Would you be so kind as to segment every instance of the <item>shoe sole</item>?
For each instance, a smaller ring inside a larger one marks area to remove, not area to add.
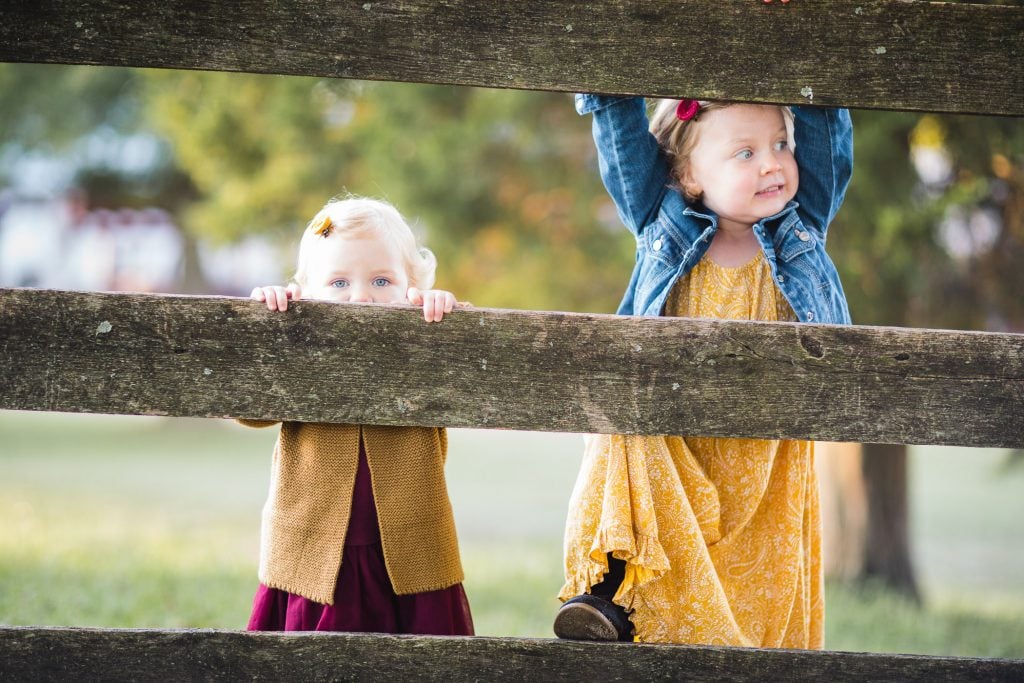
[[[558,611],[553,626],[555,634],[558,638],[567,639],[603,641],[618,641],[618,633],[613,623],[597,609],[589,605],[581,603],[572,603],[564,606]]]

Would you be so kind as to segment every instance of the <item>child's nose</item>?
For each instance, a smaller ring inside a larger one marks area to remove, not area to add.
[[[366,303],[372,301],[368,289],[364,287],[357,287],[352,288],[350,295],[350,302]]]
[[[781,163],[776,159],[774,155],[770,155],[762,164],[762,174],[768,174],[777,172],[781,170]]]

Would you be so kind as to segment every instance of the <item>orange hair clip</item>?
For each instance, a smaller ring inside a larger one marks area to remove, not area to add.
[[[333,225],[331,220],[328,215],[324,215],[316,222],[311,226],[314,234],[322,236],[326,238],[330,235]]]

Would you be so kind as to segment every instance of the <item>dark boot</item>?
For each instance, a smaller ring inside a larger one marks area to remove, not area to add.
[[[554,621],[554,631],[557,637],[565,639],[608,641],[626,641],[631,642],[633,629],[624,608],[603,598],[589,594],[584,594],[566,601],[559,610]]]
[[[591,588],[591,593],[575,597],[565,602],[559,610],[554,623],[554,632],[559,638],[585,640],[618,641],[632,642],[633,627],[624,608],[611,601],[623,581],[626,563],[613,557],[609,552],[607,557],[609,569],[602,581]]]

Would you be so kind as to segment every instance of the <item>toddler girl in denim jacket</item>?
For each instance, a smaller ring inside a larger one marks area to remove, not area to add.
[[[571,499],[565,538],[565,580],[553,629],[562,638],[800,648],[822,648],[823,610],[819,504],[812,442],[678,436],[595,435],[588,438],[584,459]],[[852,168],[852,127],[846,110],[663,99],[649,118],[642,98],[576,95],[577,112],[592,115],[601,175],[623,221],[637,239],[636,265],[618,313],[820,323],[850,323],[849,311],[836,270],[824,247],[828,227],[842,203]]]

